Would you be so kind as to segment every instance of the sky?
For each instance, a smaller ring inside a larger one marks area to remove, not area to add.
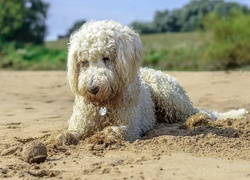
[[[45,2],[49,3],[50,7],[48,12],[48,16],[46,22],[48,29],[48,33],[45,40],[56,40],[59,35],[64,35],[67,33],[68,29],[72,27],[75,22],[81,20],[98,20],[111,19],[121,23],[125,25],[129,25],[133,21],[152,21],[156,11],[162,11],[166,9],[171,10],[180,8],[187,4],[191,0],[42,0]],[[250,6],[250,0],[227,0],[225,1],[237,2],[246,5]]]

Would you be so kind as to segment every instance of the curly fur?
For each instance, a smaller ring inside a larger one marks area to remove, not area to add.
[[[191,102],[185,91],[176,79],[162,72],[147,68],[140,68],[143,51],[142,45],[138,34],[130,28],[110,20],[103,21],[94,21],[86,23],[76,32],[71,35],[70,40],[67,65],[68,69],[67,77],[71,88],[75,95],[75,103],[73,109],[73,113],[69,121],[68,131],[74,134],[78,137],[86,138],[98,131],[102,131],[106,127],[111,126],[114,132],[122,133],[126,140],[133,141],[141,137],[141,135],[151,129],[158,122],[167,122],[169,123],[186,120],[190,116],[200,112],[207,114],[213,119],[217,119],[220,115],[212,112],[203,111],[193,107]],[[98,113],[101,107],[107,108],[107,114],[102,116]],[[239,116],[245,113],[243,111]]]

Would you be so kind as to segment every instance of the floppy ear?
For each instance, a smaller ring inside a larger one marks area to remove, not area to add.
[[[116,47],[117,45],[117,58],[116,62],[118,71],[122,77],[123,80],[127,85],[134,81],[135,78],[138,72],[141,62],[143,51],[142,44],[139,35],[129,28],[127,27],[123,27],[126,28],[122,30],[117,36]]]
[[[77,59],[77,52],[76,52],[74,47],[72,43],[71,45],[70,43],[68,52],[67,69],[67,77],[70,87],[72,91],[72,92],[76,93],[77,92],[78,80],[79,71],[79,67]]]

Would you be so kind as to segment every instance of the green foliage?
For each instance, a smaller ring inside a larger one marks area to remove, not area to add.
[[[143,34],[150,34],[155,32],[155,31],[154,27],[152,23],[142,22],[132,22],[131,25],[135,30],[137,30],[138,33]]]
[[[144,47],[144,57],[143,66],[147,66],[159,69],[178,70],[199,70],[199,62],[198,60],[202,51],[201,51],[205,44],[205,40],[211,37],[206,33],[193,32],[195,33],[181,33],[165,34],[143,35],[141,37]],[[66,70],[67,48],[68,39],[61,39],[57,41],[47,42],[43,45],[26,45],[15,43],[0,43],[0,68],[8,69],[23,70]]]
[[[207,30],[212,32],[212,38],[207,48],[202,57],[204,64],[208,64],[210,65],[205,68],[211,70],[229,69],[233,69],[245,66],[250,65],[250,57],[249,52],[250,46],[249,41],[250,43],[250,31],[249,27],[250,21],[250,15],[246,15],[240,11],[236,10],[232,10],[228,18],[223,18],[217,14],[211,14],[204,19],[205,27],[207,27]],[[208,23],[211,19],[215,19],[212,24]]]
[[[248,70],[250,70],[250,57],[249,53],[250,45],[250,30],[248,27],[250,23],[250,16],[243,13],[237,10],[232,10],[227,18],[217,13],[208,14],[203,20],[202,24],[206,31],[182,33],[171,33],[153,34],[141,35],[141,39],[143,44],[144,49],[143,66],[153,67],[157,69],[166,70],[223,70],[241,68]],[[66,66],[67,52],[67,47],[68,39],[62,39],[52,42],[47,42],[43,45],[38,45],[26,44],[14,42],[10,43],[2,42],[0,44],[0,68],[11,69],[49,70],[56,70],[58,69],[65,70]]]
[[[235,3],[229,2],[225,2],[222,0],[191,0],[189,3],[180,9],[178,9],[171,11],[167,10],[161,11],[156,12],[154,18],[152,22],[138,22],[136,21],[131,23],[131,26],[135,28],[139,32],[145,34],[152,33],[175,32],[186,32],[193,31],[199,29],[203,29],[203,24],[200,23],[204,17],[211,12],[215,12],[219,14],[223,17],[227,17],[232,9],[237,9],[241,10],[244,14],[248,14],[250,11],[248,7]]]
[[[27,43],[26,42],[32,43],[39,44],[43,43],[44,38],[46,34],[46,27],[45,20],[47,16],[48,4],[43,2],[40,0],[13,0],[9,1],[5,0],[0,0],[0,39],[7,41],[15,41]]]
[[[177,33],[165,34],[143,35],[141,37],[144,47],[144,57],[143,66],[152,67],[157,69],[166,70],[166,69],[171,70],[201,70],[201,65],[199,60],[201,56],[207,40],[210,38],[209,34],[200,32],[193,32],[191,33]]]
[[[22,21],[24,18],[24,8],[23,3],[19,0],[8,1],[4,0],[0,0],[0,33],[2,37],[5,37],[13,33],[22,26]],[[18,12],[20,13],[17,13]]]
[[[0,68],[8,69],[23,70],[52,70],[65,69],[66,67],[66,62],[67,54],[65,49],[65,51],[56,49],[50,49],[42,45],[27,45],[19,44],[14,42],[10,43],[4,43],[3,41],[0,45]]]

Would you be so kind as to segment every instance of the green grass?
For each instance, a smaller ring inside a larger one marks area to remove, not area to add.
[[[193,45],[198,46],[203,45],[205,40],[209,39],[209,37],[210,37],[208,33],[200,32],[191,32],[189,33],[171,33],[159,34],[145,35],[141,35],[141,39],[144,46],[144,49],[149,49],[147,48],[153,49],[157,49],[159,50],[167,48],[177,48],[183,46]]]
[[[144,35],[140,35],[144,48],[143,66],[147,66],[159,69],[180,70],[198,70],[199,68],[197,64],[199,64],[199,60],[202,52],[201,52],[210,36],[208,33],[196,32],[190,33],[177,33]],[[54,50],[59,50],[67,52],[68,39],[59,39],[61,40],[46,42],[45,45],[46,47]]]
[[[68,38],[62,38],[64,39],[60,39],[56,41],[49,41],[45,42],[45,47],[49,49],[57,50],[61,50],[66,52],[67,50],[68,45],[69,41]]]
[[[192,71],[209,70],[216,65],[217,60],[214,63],[205,59],[208,48],[215,48],[209,50],[216,53],[216,47],[211,46],[210,41],[212,38],[211,34],[202,32],[192,32],[190,33],[173,33],[146,35],[141,35],[141,39],[144,47],[143,66],[151,67],[163,70],[177,70]],[[59,39],[61,40],[47,42],[42,46],[23,45],[23,46],[13,43],[0,43],[0,68],[22,70],[66,70],[67,53],[68,39]],[[250,65],[246,65],[241,69],[249,70]],[[223,66],[221,69],[215,69],[218,70],[223,70]]]
[[[23,45],[25,44],[11,43],[4,42],[0,43],[0,68],[4,69],[25,70],[59,70],[66,69],[66,62],[67,54],[66,50],[57,49],[49,48],[43,45],[33,45],[29,44]]]
[[[190,33],[179,33],[163,34],[145,35],[141,36],[142,41],[144,46],[144,60],[143,65],[153,67],[159,69],[166,70],[164,69],[173,70],[201,70],[202,68],[200,64],[200,58],[207,43],[211,35],[207,33],[201,32],[194,32]]]

